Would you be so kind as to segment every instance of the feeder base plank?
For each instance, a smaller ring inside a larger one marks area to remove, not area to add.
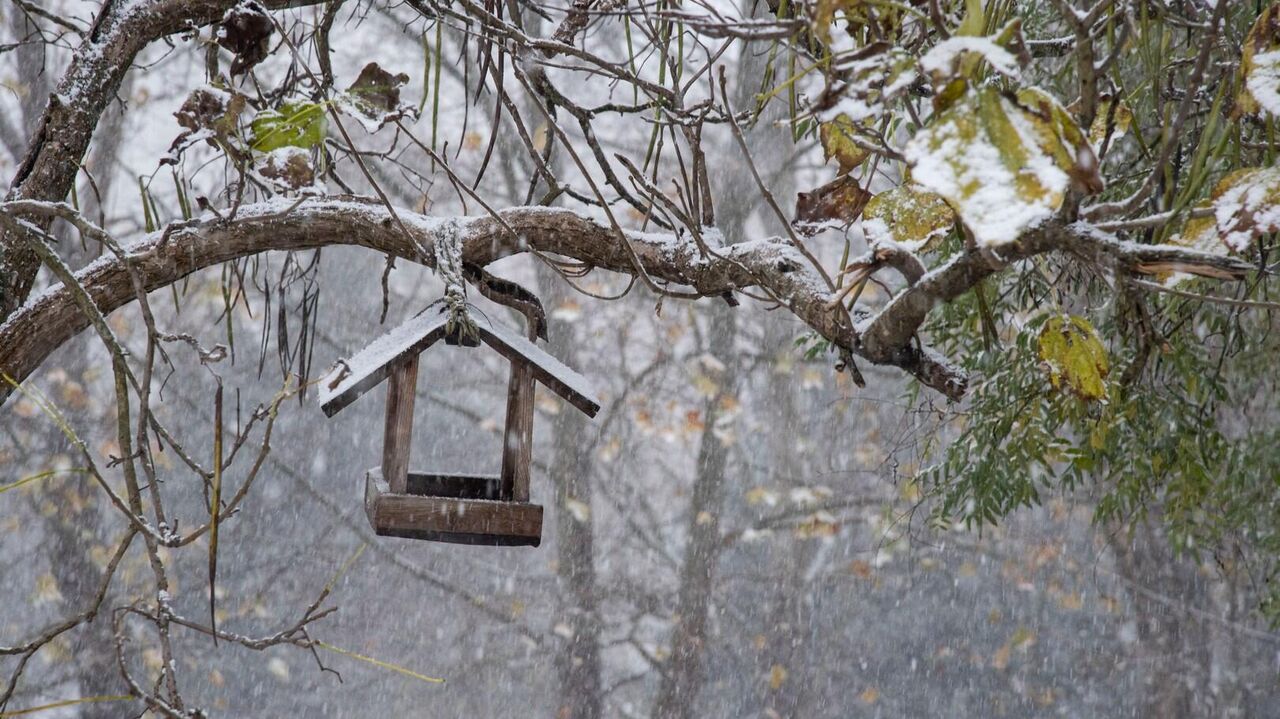
[[[467,475],[435,472],[429,473],[409,472],[407,484],[407,494],[414,495],[461,499],[483,499],[498,500],[502,498],[501,492],[502,486],[501,478],[496,475]]]
[[[379,470],[374,469],[366,475],[365,508],[372,527],[378,535],[476,545],[503,546],[536,546],[540,545],[543,507],[529,503],[391,493]],[[437,477],[441,475],[418,475],[424,477]]]

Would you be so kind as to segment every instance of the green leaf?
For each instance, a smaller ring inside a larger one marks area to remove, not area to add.
[[[956,222],[956,215],[943,198],[934,193],[903,185],[874,196],[867,204],[862,213],[864,233],[871,245],[895,243],[913,252],[930,251],[944,238]]]
[[[1096,156],[1082,132],[1062,106],[1042,90],[1026,89],[1013,98],[989,86],[970,90],[909,141],[903,150],[916,184],[945,198],[981,245],[1000,246],[1017,240],[1024,231],[1044,220],[1060,208],[1067,189],[1073,185],[1090,192],[1101,188]]]
[[[1109,371],[1107,353],[1091,324],[1084,318],[1072,315],[1060,315],[1049,319],[1042,327],[1038,340],[1038,354],[1054,388],[1066,387],[1083,399],[1090,401],[1101,401],[1107,399],[1107,390],[1104,380]]]
[[[253,138],[252,147],[255,151],[268,152],[282,147],[291,146],[310,149],[320,144],[325,137],[325,114],[323,106],[316,103],[300,102],[284,103],[279,110],[268,110],[258,115],[251,124]]]
[[[983,35],[985,30],[984,0],[965,0],[965,15],[963,21],[954,34],[958,36],[968,36],[975,37]]]

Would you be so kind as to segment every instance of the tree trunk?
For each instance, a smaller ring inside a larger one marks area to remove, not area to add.
[[[1141,682],[1140,718],[1155,719],[1210,716],[1209,653],[1208,637],[1201,623],[1181,607],[1205,608],[1211,605],[1206,578],[1201,576],[1195,563],[1188,558],[1175,556],[1165,535],[1148,523],[1137,527],[1131,538],[1121,530],[1113,531],[1111,542],[1120,575],[1127,581],[1137,624],[1137,638],[1133,648]]]
[[[591,477],[594,469],[593,455],[598,439],[589,421],[578,411],[564,411],[559,416],[555,428],[551,481],[555,488],[557,555],[557,573],[560,586],[556,625],[563,625],[559,634],[567,635],[559,646],[555,662],[560,688],[556,719],[596,719],[602,715],[603,699],[600,648],[601,623],[594,556]],[[573,324],[564,324],[554,328],[555,353],[570,366],[579,366]],[[553,304],[569,290],[563,282],[557,282],[551,298]]]
[[[720,552],[720,514],[722,510],[729,444],[716,436],[715,430],[725,399],[736,397],[738,373],[734,342],[736,331],[736,321],[730,307],[717,306],[711,314],[710,352],[725,365],[718,390],[706,403],[705,424],[700,443],[697,461],[697,473],[693,488],[688,520],[688,538],[681,573],[677,606],[671,642],[671,651],[653,715],[659,719],[684,719],[698,715],[693,706],[704,680],[704,662],[708,638],[707,631],[708,615],[714,583],[713,576]]]

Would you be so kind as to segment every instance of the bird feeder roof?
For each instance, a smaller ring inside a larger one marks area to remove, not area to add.
[[[428,310],[410,319],[377,339],[347,360],[321,381],[319,401],[326,416],[331,417],[387,378],[392,367],[414,355],[421,353],[447,335],[448,311]],[[534,378],[588,416],[594,416],[601,409],[588,380],[519,334],[486,318],[475,320],[481,342],[514,363],[520,363],[529,368]]]

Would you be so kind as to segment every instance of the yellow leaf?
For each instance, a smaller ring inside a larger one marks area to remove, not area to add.
[[[1237,98],[1235,114],[1257,115],[1264,111],[1272,115],[1280,115],[1280,4],[1274,4],[1259,16],[1246,38],[1242,52],[1241,65],[1242,88]]]
[[[567,322],[574,322],[580,319],[583,315],[583,309],[582,304],[575,299],[570,298],[564,301],[551,311],[552,318]]]
[[[1083,399],[1093,401],[1105,400],[1108,394],[1104,380],[1109,371],[1106,351],[1090,323],[1082,317],[1061,315],[1049,319],[1042,328],[1038,340],[1039,356],[1054,387],[1058,388],[1064,385]]]
[[[699,395],[706,398],[714,397],[719,391],[719,386],[715,380],[703,373],[699,372],[693,376],[693,384],[694,388]]]
[[[163,666],[163,660],[161,650],[154,648],[148,648],[142,652],[142,659],[145,667],[153,671],[159,671]]]
[[[771,690],[777,691],[787,679],[788,673],[785,667],[779,664],[773,664],[770,670],[770,674],[769,685]]]
[[[1040,150],[1071,177],[1075,189],[1090,194],[1101,192],[1104,188],[1093,146],[1071,115],[1053,96],[1038,88],[1026,87],[1017,91],[1016,96],[1019,107],[1032,121]]]
[[[64,599],[57,581],[55,577],[50,573],[47,572],[37,577],[34,597],[36,605],[48,603],[61,603]]]
[[[832,120],[821,124],[819,130],[819,134],[824,153],[824,160],[836,159],[840,174],[845,174],[853,170],[868,158],[870,154],[853,140],[858,134],[858,129],[847,114],[841,113]]]
[[[991,661],[991,666],[996,669],[1003,670],[1008,666],[1011,656],[1012,648],[1009,643],[1004,643],[993,655]]]
[[[803,539],[834,537],[839,531],[839,525],[831,514],[824,511],[819,511],[808,516],[795,526],[794,532],[797,537]]]
[[[1096,156],[1079,129],[1064,108],[1044,92],[1026,89],[1011,98],[991,86],[968,90],[951,108],[937,114],[931,123],[911,139],[903,149],[915,183],[947,200],[980,245],[995,247],[1016,241],[1026,229],[1048,218],[1060,208],[1068,187],[1076,186],[1092,190],[1100,188]]]
[[[959,36],[968,36],[975,37],[983,35],[985,31],[985,20],[983,0],[965,0],[965,15],[955,34]]]
[[[1035,642],[1036,635],[1033,631],[1024,626],[1019,626],[1010,640],[1012,648],[1024,651],[1030,648]]]
[[[869,244],[878,245],[897,244],[912,252],[926,252],[935,248],[949,233],[956,221],[955,213],[942,197],[931,192],[904,185],[876,195],[869,200],[862,212],[863,229]]]
[[[1114,145],[1116,140],[1127,133],[1132,125],[1133,115],[1128,106],[1121,100],[1115,100],[1109,96],[1104,96],[1097,105],[1095,118],[1090,128],[1089,139],[1096,153],[1101,147],[1102,143],[1106,140],[1109,126],[1111,137],[1110,144]],[[1111,110],[1114,103],[1115,109]]]
[[[775,492],[764,487],[755,487],[745,492],[745,498],[749,506],[755,506],[762,503],[769,507],[776,506],[779,500],[779,495]]]
[[[859,698],[864,704],[873,704],[877,702],[880,696],[880,693],[878,689],[874,687],[868,687],[860,693]]]

